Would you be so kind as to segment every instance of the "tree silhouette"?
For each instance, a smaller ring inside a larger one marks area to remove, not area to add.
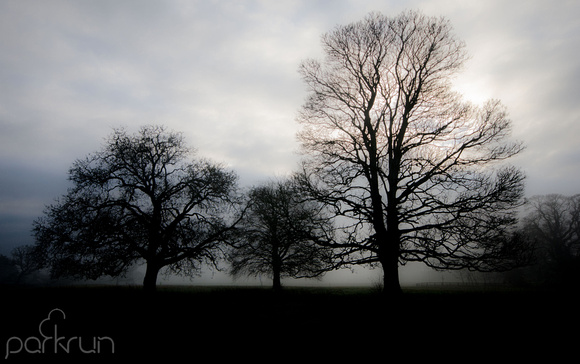
[[[523,219],[522,233],[534,247],[535,265],[524,270],[525,275],[536,283],[544,283],[550,285],[564,285],[572,287],[577,286],[577,282],[580,277],[580,195],[566,196],[554,194],[539,196],[535,196],[529,199],[526,207],[528,212]]]
[[[17,270],[18,274],[16,279],[16,283],[19,284],[23,282],[24,278],[36,272],[40,269],[40,263],[37,258],[35,251],[34,246],[30,245],[23,245],[14,248],[11,253],[13,263]]]
[[[521,144],[509,141],[510,121],[501,102],[492,100],[479,107],[464,102],[451,88],[450,79],[462,66],[466,58],[464,43],[456,38],[448,21],[408,11],[392,19],[374,12],[358,22],[336,28],[321,37],[325,60],[304,60],[300,66],[300,72],[309,90],[309,95],[297,119],[302,126],[299,136],[304,152],[310,157],[303,164],[302,183],[316,199],[331,207],[335,216],[341,218],[346,239],[332,243],[348,264],[380,264],[384,270],[384,292],[400,292],[398,265],[417,260],[437,269],[460,269],[485,270],[507,269],[517,263],[514,255],[519,248],[510,244],[514,240],[505,237],[515,222],[514,209],[522,203],[524,176],[517,168],[497,164],[523,150]]]
[[[312,278],[320,276],[330,267],[333,256],[331,249],[315,244],[320,239],[327,240],[332,232],[328,219],[324,214],[321,204],[305,200],[291,179],[252,188],[249,194],[249,206],[245,216],[241,222],[240,234],[235,249],[231,251],[230,259],[232,268],[231,273],[235,276],[246,274],[254,276],[265,275],[272,277],[274,290],[281,290],[281,277]]]
[[[222,167],[205,160],[187,161],[190,153],[181,134],[167,131],[161,126],[144,126],[134,136],[121,129],[115,129],[102,150],[74,163],[69,172],[69,178],[75,185],[54,204],[47,207],[44,216],[35,221],[33,231],[37,241],[35,252],[50,268],[52,277],[69,276],[94,279],[104,275],[115,276],[123,274],[132,264],[146,262],[146,272],[143,283],[145,289],[154,290],[159,271],[164,267],[174,273],[194,274],[202,262],[215,263],[221,252],[221,244],[234,226],[227,221],[228,208],[232,206],[236,184],[236,176]]]

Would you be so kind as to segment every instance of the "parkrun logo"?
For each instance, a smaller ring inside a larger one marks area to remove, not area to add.
[[[26,338],[14,337],[10,337],[6,343],[6,354],[5,359],[12,355],[22,353],[23,351],[29,354],[65,354],[76,353],[89,354],[114,353],[115,347],[113,339],[107,336],[101,337],[84,338],[79,336],[75,336],[68,338],[58,335],[58,326],[56,321],[60,319],[65,320],[66,316],[63,310],[56,308],[49,312],[48,317],[41,321],[38,327],[39,336],[31,336]]]

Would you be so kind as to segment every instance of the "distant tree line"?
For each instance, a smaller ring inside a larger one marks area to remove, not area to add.
[[[526,207],[527,212],[521,222],[521,226],[517,233],[517,238],[527,241],[530,245],[530,252],[531,260],[529,265],[506,273],[507,281],[515,284],[534,285],[541,285],[551,287],[561,286],[570,288],[577,287],[580,280],[580,194],[569,196],[557,194],[552,194],[531,197],[527,202]]]
[[[208,265],[221,270],[220,261],[228,261],[231,275],[271,276],[274,288],[281,289],[281,278],[320,277],[329,270],[361,264],[383,268],[383,292],[400,294],[398,268],[408,262],[421,262],[434,269],[518,272],[521,281],[549,283],[577,277],[579,254],[579,198],[551,195],[532,198],[527,203],[527,216],[518,222],[518,209],[524,206],[524,173],[505,162],[524,148],[520,142],[510,140],[511,121],[504,106],[496,99],[475,107],[452,90],[450,81],[467,59],[464,43],[456,37],[447,19],[430,17],[410,10],[392,18],[373,12],[359,22],[337,27],[322,36],[323,60],[304,60],[299,68],[309,95],[297,118],[302,127],[298,137],[305,156],[299,170],[288,178],[240,190],[235,172],[220,164],[195,156],[181,133],[166,130],[163,126],[144,126],[132,135],[123,129],[115,129],[100,150],[74,162],[68,173],[73,186],[32,224],[36,245],[25,249],[22,262],[10,261],[15,270],[7,276],[21,277],[30,267],[47,269],[53,278],[70,277],[93,279],[103,276],[122,276],[135,266],[145,265],[144,289],[154,290],[160,273],[194,276]]]

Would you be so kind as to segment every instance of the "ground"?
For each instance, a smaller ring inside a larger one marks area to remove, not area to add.
[[[184,286],[162,287],[153,295],[143,292],[140,287],[112,286],[71,286],[65,287],[2,287],[2,361],[8,352],[8,361],[44,361],[48,359],[104,362],[149,359],[163,359],[166,363],[188,358],[187,362],[227,362],[249,359],[255,362],[302,361],[332,361],[345,362],[347,358],[391,358],[398,356],[462,359],[512,355],[517,359],[546,350],[552,356],[574,351],[578,341],[580,299],[569,292],[543,292],[531,290],[440,288],[407,288],[402,298],[395,300],[380,295],[368,288],[339,288],[287,287],[279,295],[266,288],[238,287],[192,287]],[[79,337],[85,352],[93,349],[94,353],[83,353],[79,348]],[[55,354],[54,336],[62,338],[58,341]],[[59,329],[57,335],[51,335],[54,325]],[[40,349],[38,344],[47,338],[45,345]],[[111,353],[110,341],[114,341],[114,353]],[[70,341],[67,354],[64,343]],[[49,312],[55,308],[48,321]]]

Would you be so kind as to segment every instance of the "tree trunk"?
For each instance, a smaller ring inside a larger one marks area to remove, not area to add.
[[[281,279],[282,259],[279,254],[279,242],[274,238],[271,243],[272,245],[272,262],[273,284],[273,291],[280,291],[282,287],[281,284]]]
[[[390,296],[399,296],[402,292],[399,281],[398,266],[398,259],[392,259],[388,259],[381,261],[383,270],[383,294]]]
[[[144,290],[148,292],[155,292],[156,290],[156,285],[158,273],[160,269],[156,264],[148,262],[146,267],[146,271],[143,283]]]
[[[272,269],[273,277],[273,290],[275,291],[279,291],[282,289],[281,282],[281,273],[282,265],[280,257],[277,254],[273,255]]]
[[[399,240],[400,238],[398,233],[390,234],[387,231],[385,238],[380,240],[379,247],[379,257],[383,270],[383,294],[394,297],[402,294],[402,292],[399,281],[399,266],[398,262],[399,256]]]
[[[401,159],[399,149],[395,149],[393,158],[389,162],[389,170],[388,182],[389,188],[387,195],[388,205],[386,209],[386,230],[380,231],[385,234],[380,236],[385,238],[380,242],[382,243],[379,247],[379,256],[383,269],[384,276],[383,287],[383,293],[390,296],[400,296],[402,292],[399,281],[399,276],[398,272],[399,264],[401,234],[399,230],[399,214],[397,206],[398,173]]]
[[[275,291],[279,291],[282,289],[281,282],[281,275],[279,267],[274,267],[273,272],[273,290]]]

